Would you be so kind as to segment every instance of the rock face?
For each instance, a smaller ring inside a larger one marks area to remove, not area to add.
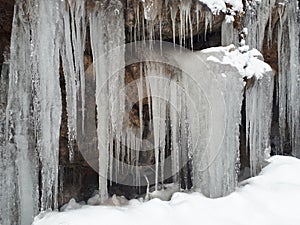
[[[9,51],[10,38],[12,25],[13,13],[14,4],[14,0],[10,0],[8,1],[4,0],[0,0],[0,68],[1,68],[4,58],[3,54],[5,51]]]
[[[212,15],[208,8],[197,0],[187,1],[187,5],[180,5],[178,1],[169,1],[166,7],[166,1],[155,1],[156,6],[145,13],[144,8],[147,6],[139,0],[122,0],[125,7],[125,21],[126,43],[136,40],[150,39],[172,41],[191,49],[193,43],[193,49],[198,50],[221,45],[221,27],[225,16],[224,14]],[[60,137],[60,164],[59,173],[61,178],[60,182],[59,205],[69,201],[70,197],[76,197],[76,201],[85,200],[91,196],[93,192],[98,187],[98,175],[85,161],[78,150],[78,145],[74,143],[75,158],[71,161],[69,159],[69,153],[67,123],[66,102],[63,100],[63,113]],[[4,60],[3,53],[9,50],[10,37],[14,2],[13,0],[0,0],[0,69]],[[273,37],[271,45],[267,43],[267,36],[264,40],[263,54],[266,62],[270,64],[275,71],[278,71],[277,48],[277,31],[279,18],[275,7],[272,19]],[[115,193],[131,198],[145,192],[145,186],[139,190],[132,187],[113,185],[110,191],[111,194]],[[249,166],[249,161],[245,141],[245,120],[242,119],[240,142],[241,158],[242,168]],[[137,78],[140,74],[139,65],[131,65],[126,68],[125,80],[128,83]],[[138,114],[139,110],[137,106],[129,111],[131,122],[135,126],[140,126],[140,123]],[[85,55],[85,69],[92,63],[90,44],[87,40]],[[90,0],[86,0],[86,8],[88,12],[94,8],[98,1]],[[274,136],[277,135],[277,125],[276,117],[279,112],[274,111],[273,130]],[[65,99],[66,91],[64,87],[65,81],[61,75],[60,83],[62,90],[62,100]],[[150,154],[144,157],[143,163],[152,163],[154,156]],[[149,116],[149,112],[147,98],[143,103],[144,114]],[[239,22],[239,15],[237,15],[235,25],[237,29],[241,29]],[[185,7],[190,10],[185,13],[180,13],[180,9]],[[96,107],[92,102],[88,107],[92,109]],[[101,4],[106,4],[109,0],[101,1]],[[129,94],[136,95],[136,89]],[[244,115],[246,109],[242,110],[242,115]],[[145,133],[146,136],[151,134]]]

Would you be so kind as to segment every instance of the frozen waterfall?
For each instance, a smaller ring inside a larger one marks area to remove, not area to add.
[[[207,1],[193,7],[193,0],[167,1],[138,1],[133,4],[134,22],[127,24],[125,6],[121,0],[95,1],[88,8],[85,0],[30,0],[26,5],[22,0],[17,0],[15,6],[9,55],[2,66],[0,87],[0,225],[29,225],[40,211],[57,210],[59,206],[58,198],[60,181],[65,177],[59,177],[61,129],[65,119],[67,128],[68,160],[73,163],[78,148],[86,163],[99,174],[95,204],[103,204],[109,198],[109,189],[115,183],[139,188],[149,186],[156,191],[164,188],[167,183],[174,182],[177,189],[192,189],[210,197],[220,197],[231,193],[237,185],[240,168],[240,128],[242,116],[242,105],[245,100],[246,128],[246,147],[249,154],[251,176],[258,175],[270,153],[274,84],[279,112],[280,150],[289,140],[293,155],[300,157],[300,145],[299,54],[299,36],[299,25],[297,20],[298,10],[295,2],[282,2],[277,12],[280,18],[278,25],[278,76],[274,78],[274,73],[257,50],[262,51],[264,45],[272,43],[271,23],[274,13],[275,0],[246,3],[249,9],[243,22],[246,28],[240,41],[233,22],[237,12],[242,10],[241,3],[227,11],[225,2],[240,2],[224,0],[221,8],[216,8]],[[224,21],[220,24],[221,46],[200,51],[189,51],[186,47],[194,48],[194,31],[203,34],[205,40],[212,29],[214,16],[225,11]],[[170,15],[170,34],[168,38],[163,37],[164,21],[162,17],[168,11]],[[91,62],[87,63],[86,46],[90,45]],[[65,116],[63,102],[67,103]]]
[[[294,156],[299,157],[300,141],[299,98],[299,75],[299,17],[298,1],[283,1],[267,0],[269,1],[251,2],[247,5],[248,9],[245,21],[245,25],[248,29],[247,41],[251,48],[256,48],[261,51],[263,48],[264,40],[269,47],[273,42],[274,36],[277,36],[278,68],[278,78],[276,78],[276,85],[277,105],[279,112],[279,134],[277,138],[276,154],[283,154],[285,148],[289,148]],[[270,142],[265,137],[270,137],[268,133],[262,132],[268,135],[264,137],[258,136],[255,138],[249,137],[259,144],[261,139]],[[279,23],[273,24],[274,18],[279,17]],[[258,149],[252,149],[250,145],[250,154]],[[267,37],[267,40],[263,39]]]

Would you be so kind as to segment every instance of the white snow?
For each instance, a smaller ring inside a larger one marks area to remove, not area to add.
[[[270,164],[263,169],[259,176],[251,178],[242,182],[235,192],[226,197],[215,199],[210,199],[205,197],[199,193],[175,193],[170,201],[163,201],[156,198],[146,202],[139,200],[130,200],[127,205],[118,207],[114,206],[83,206],[79,209],[65,212],[55,212],[43,213],[36,217],[33,225],[60,225],[64,224],[73,225],[80,225],[87,224],[91,225],[106,224],[106,225],[115,224],[131,225],[138,224],[170,224],[174,225],[179,224],[200,224],[212,225],[216,224],[229,225],[284,225],[291,225],[300,224],[299,207],[296,207],[300,200],[300,160],[295,158],[283,156],[276,156],[269,159]]]
[[[269,65],[262,61],[263,57],[258,50],[254,49],[248,51],[248,46],[243,46],[238,49],[236,49],[234,45],[230,45],[225,47],[215,47],[203,50],[201,51],[204,53],[209,53],[213,54],[207,58],[208,61],[219,62],[223,64],[227,64],[231,65],[236,68],[237,68],[241,75],[244,77],[250,78],[254,76],[258,79],[262,79],[262,75],[273,70]]]
[[[213,14],[217,14],[220,12],[226,12],[227,8],[226,9],[226,4],[230,4],[232,6],[231,9],[233,11],[243,11],[243,5],[242,0],[198,0],[201,2],[205,4],[209,7]]]

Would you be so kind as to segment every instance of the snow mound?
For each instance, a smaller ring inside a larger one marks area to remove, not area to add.
[[[33,225],[96,225],[100,224],[113,225],[131,225],[140,224],[147,225],[170,224],[174,225],[185,224],[197,224],[214,225],[218,224],[227,225],[291,225],[300,224],[299,204],[300,200],[300,160],[295,158],[284,156],[276,156],[269,159],[269,164],[262,171],[259,176],[251,178],[241,183],[239,188],[233,193],[225,197],[216,199],[210,199],[205,197],[199,193],[174,193],[170,201],[163,201],[156,198],[146,202],[139,200],[130,200],[126,206],[83,206],[79,209],[62,212],[54,212],[42,213],[36,217]]]

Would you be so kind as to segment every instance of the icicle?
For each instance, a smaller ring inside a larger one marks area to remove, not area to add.
[[[154,137],[154,141],[155,161],[155,190],[159,189],[158,188],[159,166],[159,149],[160,145],[159,140],[159,120],[160,116],[159,105],[159,100],[155,94],[159,92],[158,82],[158,78],[155,76],[159,76],[159,70],[156,69],[156,65],[155,64],[147,63],[146,66],[146,72],[147,80],[149,84],[151,90],[152,110],[152,115],[153,121],[152,119]]]
[[[138,185],[140,179],[139,170],[139,154],[140,152],[143,148],[143,128],[144,130],[143,122],[144,124],[143,117],[143,92],[144,94],[143,85],[143,78],[142,69],[142,65],[140,65],[140,77],[138,81],[137,82],[138,95],[139,111],[139,134],[136,135],[139,135],[137,139],[138,140],[136,152],[136,165],[135,163],[136,169],[136,179]]]
[[[279,19],[279,25],[278,29],[279,29],[277,37],[278,38],[277,42],[278,62],[278,82],[277,87],[278,85],[277,92],[277,102],[279,109],[279,124],[280,128],[279,133],[280,131],[279,143],[278,143],[280,146],[276,148],[276,154],[283,154],[284,149],[284,145],[286,133],[286,120],[285,122],[286,114],[286,77],[284,74],[282,69],[285,68],[284,61],[282,60],[281,59],[284,54],[283,50],[281,49],[285,50],[285,48],[281,46],[285,44],[288,42],[282,42],[283,36],[287,34],[283,32],[283,24],[286,18],[286,15],[282,9],[278,9]]]
[[[161,1],[159,0],[141,0],[143,4],[144,10],[144,18],[149,21],[154,21],[159,13],[160,13],[159,7],[159,3],[161,6]]]
[[[198,33],[199,31],[199,16],[200,18],[202,8],[200,4],[196,4],[196,28]]]
[[[288,112],[289,114],[289,123],[290,129],[292,150],[292,154],[300,159],[300,120],[299,122],[300,114],[300,101],[298,96],[300,95],[300,87],[299,54],[299,36],[300,30],[299,25],[299,21],[297,21],[297,17],[299,14],[299,10],[297,2],[292,2],[289,6],[288,29],[289,27],[290,57],[290,71],[291,77],[290,75],[289,92],[290,93],[289,100],[289,104],[290,108]]]
[[[258,80],[253,81],[253,85],[246,90],[246,137],[247,149],[249,146],[250,152],[250,168],[251,176],[257,175],[261,170],[267,158],[270,157],[270,137],[272,113],[273,95],[273,74],[274,73],[270,72],[262,78]]]
[[[151,110],[149,112],[151,111],[152,117],[152,126],[151,128],[153,133],[154,139],[155,165],[155,189],[158,190],[158,182],[164,183],[164,173],[165,151],[167,127],[167,122],[166,124],[167,116],[167,106],[169,103],[168,98],[169,100],[169,88],[170,78],[165,72],[165,65],[160,63],[151,62],[147,62],[145,66],[145,78],[146,86],[151,89],[148,91],[149,95],[151,90],[151,93]]]
[[[82,121],[81,126],[84,131],[84,120],[85,114],[84,110],[85,106],[85,95],[84,97],[85,88],[84,65],[83,66],[84,61],[83,57],[85,46],[85,16],[84,1],[79,1],[74,4],[73,5],[71,1],[63,13],[64,34],[61,53],[65,80],[66,84],[66,96],[68,119],[68,128],[69,150],[69,158],[72,162],[74,155],[73,145],[77,135],[77,99],[79,87],[79,81],[80,79],[81,95],[81,115]]]
[[[163,42],[162,35],[162,19],[160,15],[159,17],[159,32],[160,46],[160,51],[162,51],[162,40]]]
[[[181,8],[182,6],[182,2],[180,2],[179,9],[180,20],[179,35],[179,45],[182,46],[184,45],[185,41],[185,34],[184,21],[185,23],[184,18],[184,12]]]
[[[30,133],[29,127],[30,123],[30,90],[31,86],[30,61],[30,28],[23,16],[23,9],[19,1],[15,7],[11,42],[10,65],[7,60],[2,66],[0,90],[1,97],[1,112],[0,116],[1,128],[0,132],[1,136],[0,149],[0,224],[5,225],[17,224],[26,225],[31,224],[33,216],[37,213],[37,206],[36,202],[38,198],[36,190],[37,185],[36,176],[36,163],[35,158],[30,149],[31,142],[29,137]],[[4,107],[3,103],[5,103],[6,109]]]
[[[299,72],[297,66],[299,63],[299,52],[298,54],[299,39],[298,35],[294,35],[299,33],[299,26],[297,23],[297,17],[298,9],[296,0],[288,3],[280,2],[277,7],[279,18],[277,38],[278,66],[278,70],[277,97],[277,101],[279,112],[279,119],[280,147],[275,149],[276,154],[283,154],[286,149],[287,145],[289,145],[294,155],[299,157],[298,149],[300,149],[299,143],[300,135],[299,115],[299,101],[297,97],[299,94]],[[253,16],[248,19],[248,23],[250,25],[249,35],[250,33],[249,42],[252,46],[261,50],[264,36],[265,36],[264,31],[266,27],[266,23],[271,20],[272,9],[276,1],[273,0],[261,3],[256,9],[256,17],[259,18],[260,23],[255,22],[256,18]],[[268,18],[262,16],[268,14]],[[258,30],[255,29],[258,24]],[[269,29],[269,37],[271,33]]]
[[[225,68],[219,69],[224,66],[215,62],[194,60],[191,52],[186,55],[179,55],[181,68],[185,72],[181,75],[184,91],[189,94],[186,100],[186,110],[182,104],[179,116],[181,123],[181,135],[184,136],[184,118],[186,118],[188,125],[187,133],[191,135],[186,144],[189,150],[189,154],[193,155],[193,183],[195,190],[200,189],[203,194],[212,197],[220,197],[232,192],[237,184],[237,176],[236,167],[238,161],[239,143],[239,125],[241,117],[240,111],[243,96],[242,96],[244,85],[240,75],[235,69]],[[205,59],[209,56],[205,52],[197,53],[197,57]],[[180,147],[184,146],[184,140],[181,139]],[[200,74],[192,77],[185,75]],[[203,69],[196,69],[195,64],[199,68]],[[180,101],[184,103],[185,99]],[[205,73],[200,72],[205,70]]]
[[[90,15],[91,37],[91,43],[96,75],[96,93],[97,115],[98,126],[97,127],[99,158],[99,193],[101,202],[105,201],[108,197],[107,188],[107,173],[109,173],[112,182],[113,176],[113,169],[114,165],[113,152],[115,149],[116,155],[120,155],[120,145],[115,145],[119,147],[114,149],[114,141],[121,141],[122,127],[123,122],[122,120],[125,108],[125,96],[120,96],[118,91],[123,89],[124,85],[124,46],[125,38],[124,27],[123,8],[120,1],[113,1],[105,8],[101,8],[100,4],[98,9],[93,11]],[[116,168],[119,168],[119,160],[118,158]],[[115,179],[117,176],[118,171],[115,171]]]
[[[287,147],[291,147],[293,155],[300,157],[296,152],[300,147],[299,141],[300,137],[299,107],[300,103],[297,97],[299,94],[299,73],[298,69],[299,61],[299,25],[297,21],[298,8],[297,1],[289,1],[291,2],[280,1],[276,6],[279,19],[277,31],[278,72],[277,86],[277,102],[279,113],[279,138],[279,143],[276,144],[274,152],[277,154],[283,154]],[[268,1],[263,1],[259,4],[257,3],[249,5],[254,9],[246,16],[246,25],[249,31],[248,42],[251,48],[252,47],[262,50],[264,37],[268,37],[268,41],[272,41],[272,31],[270,28],[274,25],[272,19],[272,15],[274,7],[277,1],[273,0]],[[268,30],[266,28],[268,22],[269,24]],[[266,29],[269,33],[264,33]]]
[[[135,38],[138,38],[133,41],[137,41],[141,40],[140,27],[140,13],[139,4],[136,4],[136,8],[135,6],[136,10],[135,14],[136,16],[136,20],[135,29],[135,33],[139,34],[135,36],[137,37]]]
[[[13,134],[8,135],[14,139],[6,141],[14,141],[15,147],[8,145],[8,149],[12,150],[14,147],[17,154],[11,157],[15,157],[17,180],[17,188],[16,192],[19,203],[19,208],[17,208],[18,215],[14,219],[19,219],[19,224],[24,225],[30,224],[38,211],[37,200],[38,202],[38,194],[37,192],[38,182],[35,177],[37,174],[37,157],[32,149],[33,145],[30,136],[32,131],[30,110],[31,98],[31,75],[30,66],[35,63],[30,61],[31,54],[30,49],[30,27],[27,21],[23,18],[24,13],[20,1],[15,7],[11,44],[11,54],[10,65],[8,98],[7,111],[7,125],[13,125],[7,132],[15,132]]]
[[[190,32],[191,46],[192,51],[193,49],[193,27],[191,15],[190,9],[190,5],[188,11],[188,23],[187,27],[189,27]]]
[[[161,169],[160,167],[161,175],[161,182],[163,185],[164,181],[164,176],[165,156],[165,152],[167,127],[167,122],[166,124],[167,118],[167,104],[169,104],[169,99],[168,92],[170,83],[170,79],[168,75],[168,74],[165,73],[165,69],[164,71],[162,66],[160,69],[160,74],[166,76],[161,78],[159,82],[160,87],[159,88],[161,93],[160,96],[159,100],[160,108],[160,131],[159,129],[160,135],[159,133],[160,139],[160,163]]]
[[[205,28],[204,35],[204,39],[206,42],[207,33],[208,25],[209,27],[209,31],[211,32],[212,30],[212,26],[213,22],[212,24],[213,17],[212,13],[210,11],[206,11],[205,14]]]
[[[60,40],[57,34],[60,28],[58,25],[60,21],[59,8],[60,10],[60,2],[56,1],[47,2],[43,1],[36,2],[34,1],[26,6],[26,12],[24,12],[24,6],[20,0],[16,4],[12,34],[11,47],[10,82],[8,96],[8,103],[6,112],[7,116],[7,141],[12,143],[6,146],[11,150],[15,148],[16,155],[11,155],[14,159],[15,165],[7,165],[10,167],[8,171],[14,171],[17,179],[14,186],[11,191],[18,190],[15,196],[16,200],[7,203],[13,205],[15,201],[14,211],[18,213],[12,218],[9,214],[3,223],[6,224],[14,224],[15,219],[17,224],[26,225],[31,224],[33,218],[38,212],[38,190],[41,189],[40,209],[45,210],[51,208],[57,209],[58,169],[58,150],[61,110],[61,101],[59,81],[59,44]],[[41,186],[38,187],[38,169],[41,169]],[[39,161],[35,152],[35,144],[37,145]],[[33,16],[29,18],[23,16],[27,13]],[[38,143],[34,143],[35,138]]]
[[[108,88],[106,83],[108,78],[106,72],[107,68],[106,62],[100,61],[101,55],[105,53],[104,39],[104,35],[103,31],[105,30],[104,26],[101,21],[103,18],[102,12],[93,11],[89,16],[90,24],[90,31],[92,54],[93,54],[95,71],[96,81],[96,94],[97,116],[97,132],[98,140],[99,162],[99,193],[100,201],[103,202],[108,198],[107,185],[108,162],[109,158],[108,152],[109,150],[108,131],[109,115],[107,98],[108,100]]]
[[[39,83],[36,89],[40,104],[39,126],[37,131],[38,139],[38,147],[42,168],[42,185],[41,210],[46,210],[53,206],[56,210],[58,206],[57,198],[58,186],[58,163],[59,139],[62,107],[61,98],[61,94],[59,82],[59,43],[60,39],[57,35],[59,27],[56,25],[60,23],[59,10],[61,2],[59,1],[48,1],[44,0],[40,2],[39,9],[39,13],[40,15],[37,28],[37,55],[38,59]]]
[[[187,188],[188,184],[188,175],[187,166],[189,149],[188,141],[189,139],[189,127],[187,119],[187,97],[188,96],[184,95],[182,97],[181,107],[182,106],[180,110],[181,110],[181,125],[180,144],[181,145],[180,164],[181,166],[185,166],[185,168],[182,168],[183,177],[182,178],[181,183],[183,183],[185,188]]]
[[[7,99],[9,72],[9,64],[7,59],[5,59],[2,65],[2,69],[0,75],[0,143],[4,145],[6,138],[5,132],[6,126],[6,115],[5,110],[6,112]]]
[[[183,36],[183,46],[185,46],[186,42],[185,44],[186,37],[188,34],[188,29],[190,24],[190,28],[191,38],[192,40],[192,34],[191,19],[190,15],[191,1],[189,0],[181,0],[180,3],[179,7],[180,11],[180,15],[181,27],[181,33]]]
[[[175,48],[176,42],[176,18],[178,10],[178,6],[175,1],[172,1],[172,3],[170,3],[171,18],[172,22],[172,26],[173,42]]]
[[[178,131],[179,125],[179,121],[178,108],[179,110],[178,103],[179,101],[178,96],[179,98],[178,91],[178,84],[177,84],[175,79],[175,81],[171,81],[170,86],[170,104],[171,102],[170,109],[170,117],[171,137],[171,154],[172,168],[173,182],[178,184],[179,180],[178,176],[179,168],[179,129]]]
[[[227,46],[231,44],[233,44],[234,35],[234,31],[233,24],[232,22],[226,21],[226,19],[222,22],[221,31],[221,42],[222,46]]]
[[[270,24],[272,20],[272,12],[276,2],[276,0],[269,0],[265,1],[257,1],[249,3],[249,9],[247,10],[246,21],[245,25],[248,29],[250,35],[248,37],[248,45],[252,48],[256,48],[260,51],[262,50],[266,27],[270,20]]]

